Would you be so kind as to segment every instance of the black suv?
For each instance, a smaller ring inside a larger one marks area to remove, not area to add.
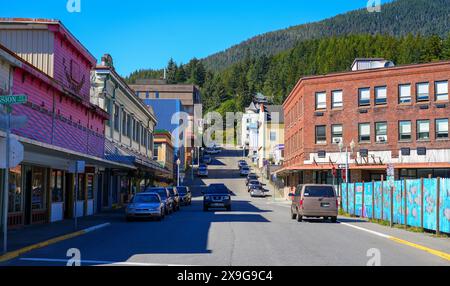
[[[246,179],[246,185],[248,185],[250,181],[254,180],[258,180],[258,176],[254,173],[250,173],[250,175],[249,173]]]
[[[182,205],[191,205],[191,203],[192,195],[190,190],[189,187],[185,186],[178,186],[180,187],[175,187],[178,192],[180,199],[181,206]]]
[[[170,195],[170,196],[173,200],[173,210],[176,211],[180,210],[180,199],[179,194],[176,188],[174,187],[168,187],[168,188]]]
[[[211,184],[206,190],[202,192],[203,194],[203,211],[207,211],[211,208],[224,208],[228,211],[231,211],[231,198],[229,189],[223,184]]]

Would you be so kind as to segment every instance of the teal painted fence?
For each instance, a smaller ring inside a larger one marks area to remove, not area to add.
[[[391,207],[393,208],[392,223],[397,224],[419,227],[440,232],[450,233],[450,178],[437,178],[433,179],[395,180],[391,189],[387,181],[361,182],[356,183],[342,184],[342,206],[345,212],[360,217],[379,219],[387,221],[391,221]]]

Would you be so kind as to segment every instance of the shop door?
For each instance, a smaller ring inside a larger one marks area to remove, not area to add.
[[[24,211],[24,224],[27,225],[31,224],[32,212],[32,171],[31,167],[25,165],[24,170],[25,177],[24,182],[25,186],[24,187],[25,200]]]
[[[97,212],[101,212],[102,208],[102,203],[103,185],[103,173],[99,173],[98,175],[97,184],[97,191],[96,196],[97,196],[96,200],[97,204]]]

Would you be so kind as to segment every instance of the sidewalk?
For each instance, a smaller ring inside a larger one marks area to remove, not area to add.
[[[15,251],[31,245],[39,243],[58,237],[79,231],[85,229],[106,223],[116,221],[123,220],[123,209],[116,209],[118,210],[113,210],[86,217],[78,218],[78,229],[74,229],[74,219],[69,219],[57,222],[37,225],[26,226],[22,228],[8,231],[8,252]],[[3,236],[0,240],[3,245]]]

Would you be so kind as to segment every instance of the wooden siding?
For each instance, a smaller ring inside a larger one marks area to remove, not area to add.
[[[14,51],[17,55],[51,77],[54,75],[54,34],[47,30],[7,30],[0,30],[0,43],[2,44],[10,50]]]

